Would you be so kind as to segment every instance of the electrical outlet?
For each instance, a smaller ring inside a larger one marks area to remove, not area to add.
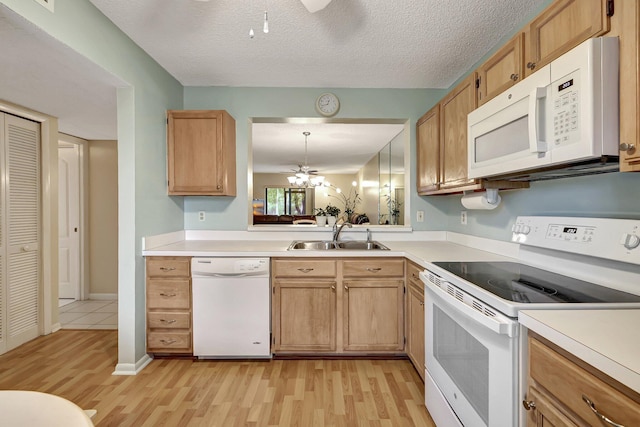
[[[424,211],[417,211],[417,215],[416,218],[417,222],[424,222]]]
[[[460,214],[460,222],[462,225],[466,225],[467,223],[467,211],[461,211]]]
[[[199,211],[198,216],[199,221],[205,221],[205,211]]]

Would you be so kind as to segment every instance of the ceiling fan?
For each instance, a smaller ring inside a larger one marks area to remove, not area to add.
[[[300,0],[310,13],[314,13],[325,8],[331,1],[332,0]]]
[[[303,134],[305,138],[305,145],[304,164],[298,164],[298,170],[292,169],[295,175],[288,176],[287,179],[290,185],[296,185],[300,187],[315,187],[329,184],[324,180],[324,176],[318,174],[318,170],[311,170],[307,161],[307,139],[311,132],[305,131]]]

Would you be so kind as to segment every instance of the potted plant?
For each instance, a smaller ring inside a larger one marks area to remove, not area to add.
[[[328,225],[333,226],[337,220],[337,218],[341,211],[338,207],[333,206],[330,204],[328,205],[327,205],[325,209],[327,216]]]
[[[322,227],[326,226],[327,220],[327,214],[324,208],[316,208],[315,210],[314,208],[316,222],[317,226]]]

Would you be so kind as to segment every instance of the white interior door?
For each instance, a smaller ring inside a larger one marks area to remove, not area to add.
[[[7,114],[5,120],[3,149],[4,153],[3,183],[3,238],[6,243],[6,263],[0,264],[6,272],[5,278],[6,306],[6,350],[10,350],[38,336],[40,328],[40,295],[41,291],[39,234],[40,222],[40,124]]]
[[[59,298],[67,298],[80,299],[80,251],[80,242],[78,229],[80,217],[80,196],[79,168],[80,162],[78,145],[60,142],[58,149],[59,177]]]

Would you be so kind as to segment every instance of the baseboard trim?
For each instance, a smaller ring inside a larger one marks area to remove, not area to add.
[[[153,359],[147,354],[146,354],[134,364],[128,363],[118,363],[112,375],[127,375],[129,376],[136,375],[144,369]]]
[[[58,322],[58,323],[53,324],[51,328],[51,333],[54,333],[61,329],[61,323]]]
[[[118,294],[116,293],[90,293],[89,295],[89,299],[92,300],[117,300],[118,298]]]

